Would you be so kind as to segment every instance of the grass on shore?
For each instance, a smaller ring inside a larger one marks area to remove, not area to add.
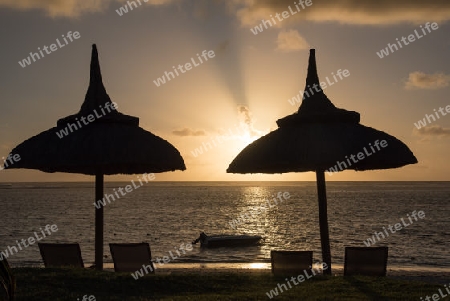
[[[98,272],[94,270],[70,269],[17,268],[12,270],[17,280],[17,300],[47,301],[52,300],[82,300],[84,295],[94,295],[97,301],[106,300],[206,300],[270,300],[266,293],[275,288],[279,284],[286,284],[285,278],[276,278],[269,274],[231,273],[175,274],[167,275],[148,275],[135,281],[129,273]],[[395,280],[390,278],[350,277],[331,277],[317,276],[298,285],[292,284],[292,288],[278,295],[273,300],[399,300],[419,300],[427,295],[435,294],[442,285],[419,282]]]

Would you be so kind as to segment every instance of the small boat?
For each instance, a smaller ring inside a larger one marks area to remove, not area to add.
[[[215,235],[209,236],[202,232],[201,231],[200,237],[193,241],[192,244],[201,243],[201,247],[215,248],[216,247],[240,247],[257,245],[263,237],[257,235]]]

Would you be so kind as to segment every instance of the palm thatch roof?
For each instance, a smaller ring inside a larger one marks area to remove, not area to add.
[[[178,170],[185,170],[185,164],[178,150],[165,140],[139,127],[139,118],[120,113],[116,110],[107,110],[106,107],[111,100],[104,87],[99,65],[97,48],[93,44],[90,77],[90,84],[84,101],[78,113],[58,120],[57,126],[28,139],[13,149],[11,153],[20,155],[21,160],[5,168],[22,168],[35,169],[47,172],[57,172],[78,173],[90,175],[102,174],[106,175],[119,174],[133,174],[149,172],[155,173]],[[86,125],[81,122],[82,117],[86,118],[90,115],[96,116],[96,120]],[[61,138],[56,134],[65,129],[69,134]],[[72,124],[72,131],[68,131],[68,124]],[[77,127],[76,131],[73,125]]]
[[[316,67],[315,50],[311,48],[305,91],[312,87],[318,92],[311,95],[304,93],[302,103],[298,111],[277,121],[279,128],[249,145],[232,161],[227,170],[230,173],[277,173],[311,171],[315,171],[317,182],[320,234],[321,238],[322,260],[329,267],[323,273],[331,276],[331,252],[328,222],[325,171],[333,168],[333,172],[348,169],[361,170],[394,168],[417,163],[417,159],[405,144],[396,138],[385,133],[359,124],[360,120],[359,113],[336,108],[321,89]]]
[[[340,169],[365,170],[395,168],[410,164],[417,163],[417,159],[405,144],[396,138],[384,132],[360,124],[360,117],[359,113],[335,107],[325,94],[320,87],[319,92],[309,95],[304,94],[303,101],[298,111],[277,121],[279,128],[248,145],[230,164],[227,173],[270,173],[301,172],[321,170],[323,171],[335,166],[339,162],[345,162],[347,167]],[[314,85],[321,86],[317,73],[314,49],[311,49],[305,91]],[[384,147],[374,146],[378,139],[378,143],[385,140],[388,145]],[[357,156],[361,151],[364,155],[364,159],[358,161]],[[353,154],[355,160],[350,159]]]
[[[183,159],[178,150],[165,140],[139,127],[139,118],[122,114],[111,108],[112,103],[103,84],[96,45],[93,45],[90,72],[90,84],[84,101],[78,113],[58,120],[57,126],[41,133],[25,141],[12,150],[11,154],[19,154],[22,159],[6,168],[24,168],[35,169],[47,172],[57,172],[80,173],[90,175],[95,175],[95,201],[103,198],[104,175],[118,174],[153,173],[186,169]],[[103,270],[103,245],[104,207],[95,208],[95,265],[98,270]],[[62,134],[62,130],[66,130],[66,135]],[[87,124],[83,118],[87,118]]]

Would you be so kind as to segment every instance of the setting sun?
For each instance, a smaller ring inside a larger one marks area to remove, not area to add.
[[[450,1],[296,0],[0,0],[1,73],[0,146],[0,200],[3,208],[0,223],[0,299],[17,300],[373,300],[429,300],[447,296],[450,271],[450,181],[450,105],[449,101],[450,83]]]

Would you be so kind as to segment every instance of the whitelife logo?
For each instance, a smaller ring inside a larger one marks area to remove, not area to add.
[[[416,210],[411,213],[411,215],[407,214],[407,217],[410,223],[405,222],[404,218],[400,219],[402,223],[403,224],[397,223],[393,226],[389,224],[388,228],[392,234],[396,233],[398,231],[402,230],[403,226],[406,228],[408,226],[412,224],[416,221],[418,221],[418,218],[422,219],[425,218],[425,212],[423,211],[419,211],[417,212]],[[384,233],[382,232],[377,232],[375,231],[371,238],[369,238],[362,242],[368,247],[373,246],[373,245],[381,240],[380,236],[384,239],[388,237],[389,237],[389,233],[385,227],[383,227]],[[413,220],[415,221],[412,220],[411,216],[415,219]],[[386,236],[384,234],[385,232]]]
[[[425,114],[425,118],[424,118],[416,123],[414,123],[417,129],[420,129],[427,126],[427,120],[429,125],[431,123],[436,121],[436,119],[434,116],[434,115]],[[450,105],[445,106],[445,110],[447,113],[444,112],[444,108],[440,107],[438,110],[441,114],[442,116],[446,116],[448,112],[449,114],[450,112]],[[438,120],[439,119],[441,119],[437,111],[436,113],[436,109],[433,109],[434,113]]]
[[[304,275],[300,274],[297,276],[293,276],[289,279],[285,277],[286,283],[287,284],[280,283],[273,289],[266,293],[266,294],[270,300],[287,290],[292,289],[291,281],[295,286],[305,281],[306,280],[310,279],[314,276],[320,274],[320,268],[321,268],[323,272],[324,270],[328,269],[328,265],[325,263],[315,263],[316,267],[314,267],[310,266],[311,270],[309,270],[312,274],[308,274],[308,270],[303,270]],[[288,284],[289,288],[285,285]]]
[[[427,31],[431,33],[431,28],[432,30],[436,30],[439,28],[437,23],[435,22],[432,23],[428,22],[424,25],[427,30],[426,32],[422,25],[419,26],[422,30],[423,35],[420,35],[416,28],[414,31],[414,34],[411,34],[406,37],[402,36],[400,40],[396,37],[397,44],[392,44],[388,43],[387,47],[383,49],[376,53],[380,58],[381,59],[389,55],[389,54],[399,50],[398,46],[403,49],[402,43],[399,41],[401,40],[405,46],[408,45],[413,42],[416,41],[416,38],[419,39],[427,35]],[[407,38],[409,42],[406,41]]]
[[[175,247],[174,249],[178,256],[174,256],[174,255],[171,250],[168,252],[170,256],[164,256],[161,258],[157,257],[155,260],[161,268],[164,264],[170,263],[171,261],[179,258],[186,254],[186,251],[192,251],[193,247],[191,243],[187,243],[187,244],[182,243],[179,248]],[[157,269],[156,264],[152,263],[148,264],[150,265],[143,264],[141,269],[138,270],[131,274],[134,279],[137,280],[142,277],[143,277],[147,274],[152,273]]]
[[[173,69],[177,77],[181,75],[178,73],[178,69],[183,74],[192,69],[192,67],[196,67],[199,66],[204,63],[202,59],[202,56],[206,63],[207,60],[208,62],[208,58],[214,58],[215,54],[213,50],[204,50],[200,56],[197,52],[197,58],[200,63],[197,63],[195,59],[191,58],[192,65],[189,61],[183,65],[179,64],[178,67],[173,66]],[[168,81],[175,79],[175,77],[174,73],[170,71],[168,72],[166,71],[163,75],[163,76],[153,81],[157,87],[160,87],[161,85],[166,83],[166,79]],[[185,69],[182,68],[184,67]]]
[[[295,105],[301,103],[302,99],[308,98],[311,97],[317,92],[317,93],[321,91],[319,88],[323,90],[324,90],[328,87],[333,85],[339,81],[340,78],[341,82],[342,80],[347,77],[351,75],[348,69],[340,69],[336,71],[336,75],[332,71],[332,76],[334,80],[334,82],[329,80],[328,76],[325,78],[327,82],[320,82],[320,86],[315,83],[314,83],[312,87],[309,84],[305,91],[300,90],[298,94],[290,99],[288,99],[288,101],[291,105]],[[336,76],[340,77],[338,79]]]
[[[16,240],[17,246],[21,251],[22,249],[22,245],[25,249],[26,248],[33,244],[37,241],[39,241],[48,236],[58,231],[58,228],[56,224],[51,225],[47,224],[44,229],[41,228],[40,227],[41,234],[42,232],[42,237],[40,237],[38,233],[34,231],[34,237],[29,237],[27,240],[23,239],[20,242]],[[15,253],[17,253],[20,251],[14,246],[9,246],[7,248],[4,252],[0,250],[0,261],[7,258]],[[47,231],[47,236],[44,231],[44,230]],[[28,245],[27,243],[28,240]]]
[[[268,206],[264,204],[260,205],[260,207],[253,210],[250,210],[242,214],[237,218],[230,221],[229,222],[230,227],[235,230],[236,230],[237,226],[247,221],[249,221],[264,211],[264,212],[270,209],[271,208],[278,206],[278,200],[282,203],[286,200],[287,200],[291,197],[289,192],[281,192],[281,191],[277,193],[277,197],[274,196],[276,195],[272,195],[273,201],[274,201],[274,205],[272,205],[270,199],[265,200]]]
[[[117,103],[113,102],[106,102],[104,106],[105,106],[105,108],[108,112],[106,113],[104,110],[102,105],[99,106],[100,109],[103,115],[98,114],[96,109],[92,110],[94,114],[90,114],[87,116],[81,116],[79,121],[77,117],[75,119],[77,124],[73,123],[67,123],[66,127],[62,129],[58,132],[56,132],[56,135],[61,139],[79,129],[81,129],[83,125],[79,122],[81,121],[84,125],[87,125],[104,116],[108,114],[107,113],[111,113],[112,110],[117,110],[118,106]],[[78,123],[78,128],[77,126]],[[69,132],[70,129],[70,133]]]
[[[24,68],[29,65],[31,65],[32,61],[35,62],[40,59],[44,57],[44,55],[43,50],[48,55],[57,50],[64,47],[70,43],[66,40],[69,39],[71,43],[72,42],[77,39],[81,37],[79,32],[77,31],[73,32],[69,31],[66,36],[62,35],[65,44],[62,44],[59,39],[58,37],[56,40],[57,44],[54,43],[49,46],[45,45],[44,45],[42,50],[39,46],[38,48],[38,52],[40,53],[35,52],[37,53],[30,52],[29,56],[21,61],[18,62],[21,67]]]
[[[431,296],[427,295],[425,298],[421,297],[420,298],[421,301],[438,301],[450,295],[450,291],[449,289],[450,283],[448,287],[447,284],[444,284],[445,290],[446,290],[448,294],[443,293],[440,287],[438,290],[439,294],[439,295],[436,293]]]
[[[288,6],[289,11],[284,11],[280,14],[281,13],[276,13],[275,15],[276,19],[280,22],[296,14],[305,9],[313,4],[312,0],[308,0],[304,1],[303,0],[299,0],[298,2],[299,3],[295,2],[294,3],[296,10],[292,10],[291,6]],[[262,20],[260,24],[250,29],[253,34],[256,35],[264,30],[277,24],[277,23],[273,15],[270,15],[270,20]],[[301,6],[302,8],[299,7]]]
[[[131,192],[143,186],[144,185],[139,175],[138,178],[140,185],[136,185],[136,184],[133,179],[130,183],[134,186],[128,185],[124,187],[119,187],[118,190],[120,192],[120,196],[114,187],[114,190],[113,188],[114,193],[118,200],[122,195],[122,197],[126,196],[126,194]],[[96,209],[100,209],[103,205],[103,207],[107,205],[108,204],[106,203],[111,204],[111,200],[115,202],[116,199],[113,194],[109,194],[105,193],[103,198],[93,203],[96,208]],[[142,175],[143,180],[147,183],[155,179],[155,175],[154,173],[148,174],[146,173]]]
[[[220,135],[218,135],[214,138],[210,139],[211,142],[203,142],[201,146],[197,148],[196,148],[190,153],[195,157],[197,157],[211,150],[219,145],[224,143],[224,141],[228,141],[233,139],[237,139],[235,137],[241,136],[245,134],[248,130],[248,125],[242,123],[240,124],[235,126],[236,131],[237,130],[236,134],[233,133],[233,129],[229,128],[227,133],[226,131]]]
[[[10,153],[7,157],[8,158],[2,157],[2,158],[4,162],[3,168],[0,164],[0,171],[15,163],[15,162],[19,162],[21,159],[20,155],[18,154],[14,154],[14,155]],[[7,162],[8,160],[9,162],[9,163]]]
[[[369,147],[371,148],[372,152],[368,151],[366,147],[363,148],[364,154],[362,151],[357,153],[357,155],[351,154],[349,159],[347,155],[345,158],[347,162],[343,161],[336,161],[337,164],[333,167],[331,167],[326,171],[328,175],[332,176],[334,172],[342,171],[352,166],[352,160],[354,164],[370,156],[378,151],[379,151],[388,146],[388,144],[386,140],[380,140],[382,141],[376,140],[373,147],[371,143],[369,143]],[[375,147],[376,147],[377,151],[373,148]],[[358,159],[355,158],[357,157]]]
[[[116,11],[119,16],[121,16],[129,12],[128,7],[130,8],[130,12],[131,11],[135,8],[138,8],[136,1],[127,1],[127,4],[124,5],[118,9]],[[141,0],[138,0],[137,1],[139,4],[139,6],[142,6]],[[143,2],[147,2],[150,0],[142,0]],[[133,7],[134,4],[134,8]]]

